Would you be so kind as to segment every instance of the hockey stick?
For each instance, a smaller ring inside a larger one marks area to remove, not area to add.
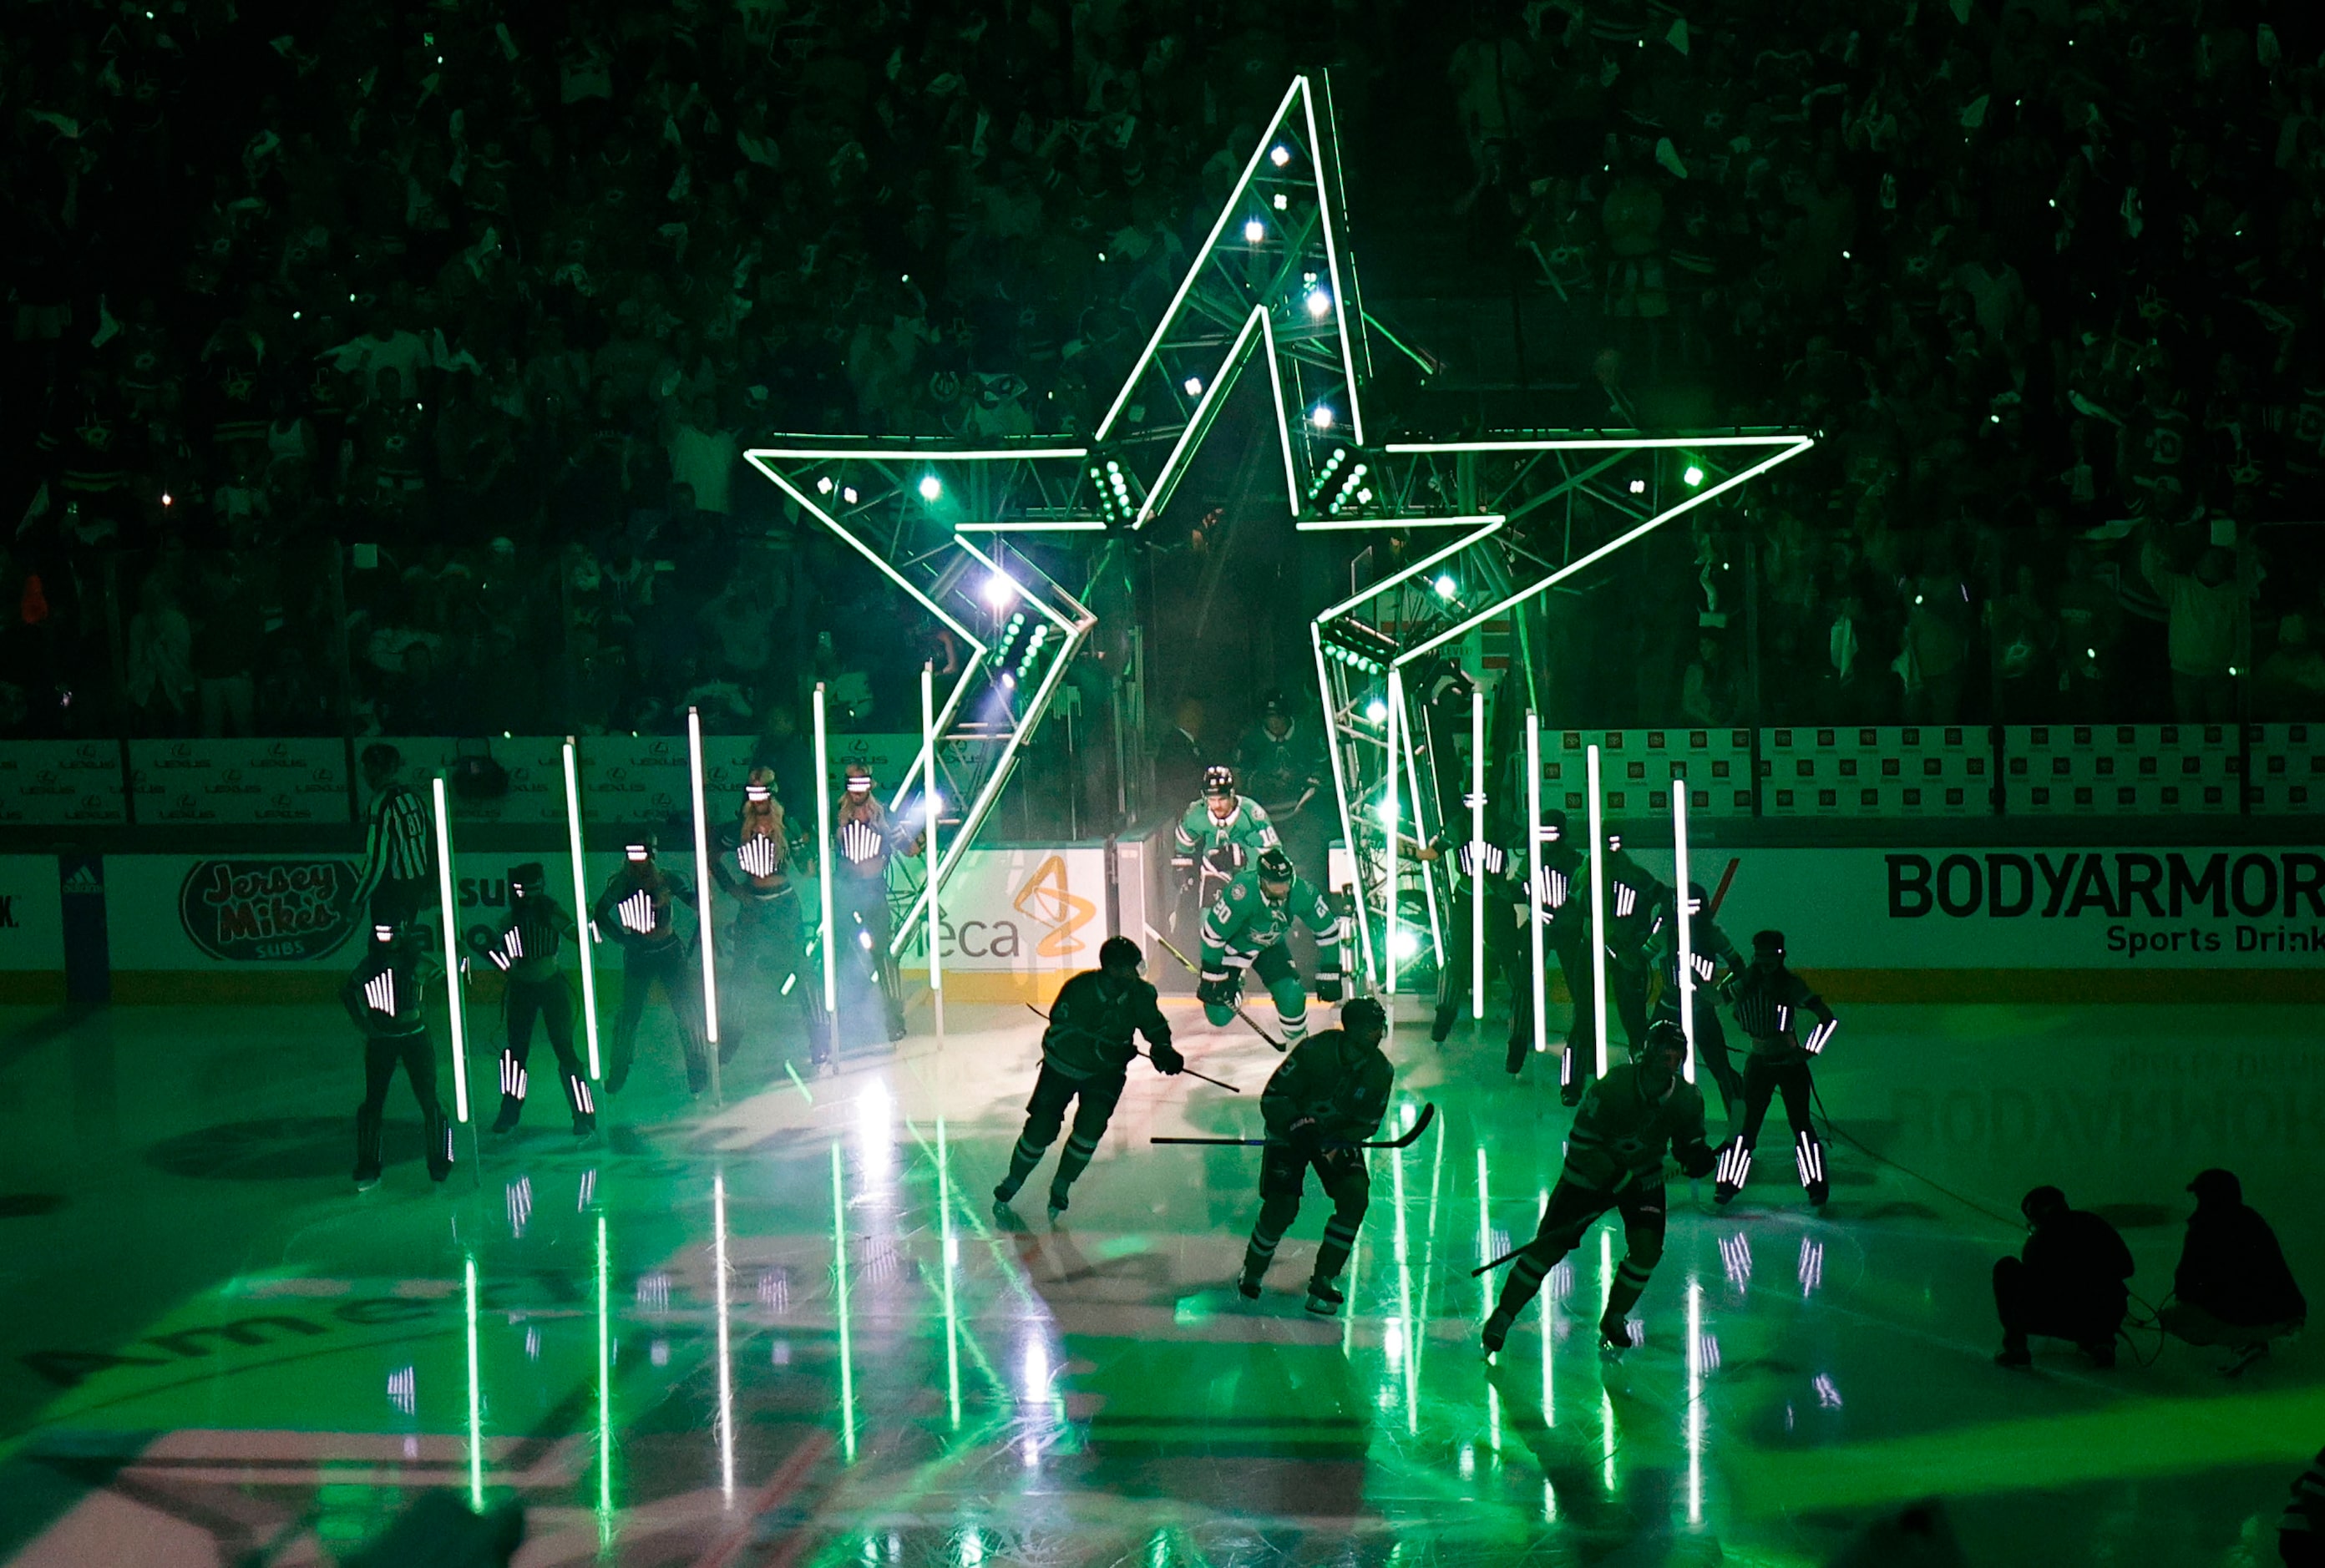
[[[1260,1027],[1244,1010],[1239,1003],[1229,1003],[1237,1016],[1275,1050],[1281,1054],[1288,1049],[1287,1044]],[[1145,927],[1147,934],[1186,969],[1200,980],[1201,972],[1150,924]]]
[[[1338,1146],[1343,1148],[1398,1149],[1411,1146],[1433,1121],[1436,1111],[1433,1102],[1424,1102],[1423,1109],[1412,1128],[1396,1139],[1357,1143]],[[1283,1143],[1283,1139],[1182,1137],[1155,1137],[1149,1139],[1151,1145],[1189,1145],[1230,1147],[1263,1147]]]
[[[1232,1093],[1240,1093],[1240,1089],[1237,1086],[1204,1074],[1185,1065],[1183,1061],[1180,1072]],[[1042,1013],[1031,1003],[1026,1003],[1028,1010],[1045,1021],[1049,1021],[1049,1015]],[[1134,1047],[1134,1054],[1153,1061],[1151,1052],[1138,1050]]]

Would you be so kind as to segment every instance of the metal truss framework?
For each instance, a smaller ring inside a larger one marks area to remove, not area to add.
[[[1809,448],[1804,434],[1734,429],[1686,436],[1533,431],[1485,438],[1385,440],[1367,425],[1363,393],[1372,376],[1368,327],[1410,355],[1365,315],[1345,226],[1345,195],[1325,78],[1293,78],[1162,317],[1090,435],[984,440],[781,436],[746,457],[794,502],[866,558],[956,638],[964,658],[940,715],[936,765],[949,804],[965,800],[936,873],[940,883],[970,846],[1095,618],[1004,535],[1044,534],[1053,550],[1088,536],[1135,536],[1165,508],[1241,375],[1260,360],[1266,373],[1292,526],[1302,531],[1459,530],[1318,618],[1311,628],[1345,840],[1354,858],[1367,973],[1394,975],[1399,867],[1398,836],[1425,844],[1443,827],[1409,687],[1441,659],[1480,675],[1479,632],[1649,533]],[[1014,598],[996,612],[985,586],[1005,576],[1054,632],[1025,655]],[[1577,553],[1573,520],[1583,503],[1594,517],[1622,519],[1616,537]],[[1450,890],[1427,868],[1414,879],[1435,941]],[[1553,549],[1539,520],[1514,527],[1561,499],[1569,506],[1565,539]],[[932,767],[926,745],[894,794],[900,807]],[[924,889],[898,924],[897,950],[912,938]],[[1347,658],[1352,640],[1377,658]]]

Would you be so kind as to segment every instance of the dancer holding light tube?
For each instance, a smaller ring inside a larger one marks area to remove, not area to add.
[[[590,911],[595,933],[608,935],[624,951],[624,985],[604,1087],[608,1095],[620,1093],[634,1065],[636,1034],[650,991],[659,983],[668,999],[684,1048],[690,1092],[699,1096],[710,1086],[709,1059],[699,978],[687,964],[688,953],[673,918],[676,905],[696,906],[695,892],[681,875],[657,863],[657,835],[648,832],[632,835],[625,844],[625,864],[609,881]]]
[[[545,868],[536,861],[511,867],[508,877],[512,905],[486,955],[506,977],[505,1005],[507,1036],[500,1063],[501,1106],[492,1131],[505,1134],[516,1129],[530,1086],[528,1065],[535,1019],[540,1021],[554,1052],[577,1138],[596,1130],[594,1099],[574,1045],[574,1002],[560,962],[560,943],[578,935],[572,918],[547,894]]]
[[[1753,961],[1731,988],[1735,1017],[1752,1041],[1743,1076],[1745,1114],[1742,1128],[1718,1155],[1715,1199],[1720,1205],[1729,1203],[1748,1181],[1754,1148],[1772,1096],[1781,1093],[1794,1137],[1798,1177],[1812,1206],[1822,1208],[1829,1194],[1823,1142],[1810,1118],[1813,1084],[1811,1065],[1830,1041],[1839,1021],[1823,1000],[1786,966],[1783,933],[1766,929],[1753,936]],[[1798,1028],[1803,1013],[1815,1021],[1804,1036]]]
[[[888,1041],[902,1041],[906,1032],[900,980],[891,946],[893,930],[886,875],[892,856],[918,854],[922,841],[909,826],[892,818],[875,793],[875,779],[861,764],[848,763],[844,795],[837,806],[833,838],[832,920],[842,952],[852,946],[859,955],[870,984],[880,998]]]
[[[722,829],[713,871],[736,913],[727,938],[735,960],[729,980],[760,979],[799,999],[813,1063],[820,1067],[829,1063],[832,1053],[827,1018],[822,1009],[820,976],[815,972],[801,916],[800,890],[792,874],[792,845],[784,807],[777,798],[773,770],[760,766],[748,774],[737,821]]]

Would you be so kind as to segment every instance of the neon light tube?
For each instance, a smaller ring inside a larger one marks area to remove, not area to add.
[[[1674,779],[1672,798],[1674,828],[1679,1007],[1687,1047],[1684,1065],[1685,1080],[1692,1084],[1697,1079],[1696,1027],[1692,1008],[1694,982],[1690,886],[1690,862],[1687,835],[1687,780]]]
[[[1527,771],[1528,849],[1527,886],[1532,973],[1533,1048],[1537,1055],[1547,1051],[1547,1030],[1544,917],[1542,909],[1542,821],[1540,727],[1538,715],[1529,708],[1525,717],[1525,753]]]
[[[1320,226],[1323,232],[1328,273],[1332,284],[1332,302],[1340,344],[1340,355],[1357,447],[1364,445],[1364,426],[1345,304],[1346,293],[1339,272],[1330,201],[1325,183],[1321,142],[1317,133],[1313,93],[1303,93],[1302,106],[1308,126],[1308,146],[1320,209]]]
[[[719,1018],[717,987],[711,881],[699,710],[689,706],[688,727],[697,889],[697,910],[702,994],[713,1104],[723,1102],[719,1052]]]
[[[1591,836],[1590,873],[1592,972],[1597,1075],[1603,1080],[1608,1069],[1608,1033],[1607,1013],[1607,931],[1605,922],[1605,860],[1607,853],[1602,818],[1599,747],[1593,743],[1587,751],[1588,822]]]
[[[1345,846],[1353,865],[1361,850],[1354,831],[1348,782],[1341,751],[1340,733],[1335,716],[1335,704],[1330,695],[1334,689],[1327,670],[1319,623],[1311,622],[1311,644],[1322,700],[1327,748],[1335,783],[1335,792]],[[1353,920],[1358,936],[1359,949],[1367,982],[1374,981],[1376,972],[1370,940],[1369,910],[1363,906],[1360,872],[1356,887],[1350,890]]]
[[[574,912],[589,1077],[594,1084],[602,1078],[593,956],[588,912],[589,906],[584,862],[580,808],[575,742],[569,737],[562,744],[562,759],[574,898]]]
[[[743,456],[753,460],[760,457],[801,460],[849,460],[914,462],[988,462],[1014,460],[1079,459],[1088,457],[1090,449],[1087,447],[959,449],[938,447],[774,447],[748,448]]]
[[[924,884],[928,896],[928,971],[935,1027],[940,1043],[943,1034],[940,905],[939,835],[940,792],[934,783],[935,770],[932,765],[924,784],[925,822],[925,863]],[[932,664],[925,663],[920,678],[924,752],[933,761],[936,755],[937,731],[934,712]]]
[[[1472,945],[1472,1019],[1478,1021],[1485,1018],[1486,963],[1485,958],[1485,926],[1487,916],[1487,894],[1484,876],[1485,847],[1485,687],[1481,678],[1473,687],[1471,725]]]
[[[834,927],[831,806],[829,797],[829,754],[825,687],[819,681],[812,692],[812,725],[815,753],[819,846],[820,936],[826,1028],[833,1031],[833,1047],[837,1046],[836,961]]]
[[[1730,435],[1713,437],[1555,438],[1387,443],[1383,449],[1389,454],[1426,456],[1441,453],[1479,453],[1524,451],[1574,451],[1682,448],[1709,451],[1734,447],[1761,447],[1809,443],[1811,438],[1795,434],[1780,433],[1761,435]]]
[[[1398,785],[1398,730],[1403,703],[1401,678],[1394,668],[1388,675],[1388,693],[1385,724],[1387,758],[1385,789],[1382,811],[1385,843],[1385,992],[1393,1010],[1397,983],[1399,908],[1399,832],[1401,822]]]
[[[1423,817],[1423,798],[1417,770],[1417,761],[1413,741],[1413,725],[1409,720],[1402,724],[1402,740],[1408,787],[1415,822],[1413,839],[1416,844],[1427,844],[1427,825]],[[1422,883],[1426,912],[1428,917],[1432,961],[1441,969],[1446,962],[1440,917],[1429,862],[1417,859],[1417,868]]]
[[[959,1327],[955,1283],[958,1250],[951,1204],[949,1147],[945,1120],[940,1111],[937,1121],[937,1161],[940,1177],[940,1207],[943,1277],[943,1306],[946,1319],[948,1395],[950,1425],[958,1432],[961,1413],[959,1364]]]
[[[445,779],[440,772],[433,780],[433,800],[440,914],[449,1020],[452,1051],[457,1121],[465,1125],[470,1119],[465,1031],[462,1007],[462,988],[458,953],[457,920]]]
[[[1257,326],[1266,320],[1265,308],[1255,306],[1230,345],[1218,372],[1209,379],[1134,519],[1133,530],[1142,528],[1153,516],[1160,502],[1166,497],[1182,457],[1200,432],[1223,387],[1231,384]]]
[[[1499,514],[1487,514],[1481,518],[1463,519],[1482,523],[1477,532],[1444,547],[1321,613],[1314,619],[1320,623],[1331,621],[1410,579],[1423,573],[1497,530],[1506,520]]]

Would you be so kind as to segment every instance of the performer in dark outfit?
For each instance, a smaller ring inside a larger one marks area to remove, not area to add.
[[[1693,1045],[1699,1058],[1716,1081],[1722,1093],[1724,1112],[1731,1118],[1745,1097],[1742,1080],[1729,1057],[1715,980],[1723,973],[1739,978],[1746,966],[1738,951],[1705,911],[1708,897],[1700,883],[1690,883],[1687,890],[1685,918],[1692,971]],[[1644,963],[1663,985],[1654,1007],[1656,1021],[1680,1022],[1680,900],[1674,892],[1661,907],[1649,938]]]
[[[340,992],[342,1004],[365,1039],[366,1095],[357,1113],[357,1151],[353,1179],[359,1192],[375,1186],[381,1178],[385,1102],[396,1067],[401,1063],[421,1110],[428,1167],[433,1181],[446,1180],[454,1163],[452,1127],[439,1100],[433,1046],[421,1011],[423,973],[434,968],[395,921],[375,922],[366,954]]]
[[[527,862],[510,869],[511,907],[486,956],[507,976],[505,1003],[507,1034],[500,1067],[502,1103],[492,1130],[498,1134],[512,1131],[520,1121],[529,1085],[528,1062],[535,1018],[539,1019],[553,1049],[577,1137],[595,1131],[594,1099],[573,1042],[574,1008],[572,995],[560,961],[560,943],[578,936],[572,918],[545,893],[545,871],[540,862]]]
[[[1829,1194],[1824,1143],[1810,1117],[1813,1083],[1810,1064],[1829,1044],[1839,1022],[1822,999],[1786,966],[1783,934],[1767,929],[1753,936],[1753,961],[1735,984],[1733,1011],[1752,1041],[1743,1076],[1746,1117],[1735,1138],[1719,1151],[1715,1199],[1721,1205],[1730,1202],[1748,1181],[1754,1148],[1772,1097],[1780,1093],[1794,1135],[1797,1175],[1813,1206],[1822,1207]],[[1803,1014],[1817,1020],[1804,1037],[1798,1030]]]
[[[1061,1130],[1067,1106],[1078,1101],[1073,1128],[1052,1176],[1047,1209],[1052,1218],[1069,1207],[1070,1188],[1092,1158],[1125,1085],[1128,1062],[1139,1054],[1132,1035],[1144,1036],[1155,1070],[1173,1075],[1184,1067],[1152,986],[1139,976],[1144,955],[1135,943],[1119,936],[1107,938],[1099,950],[1100,968],[1073,975],[1059,991],[1042,1039],[1042,1061],[1008,1172],[993,1191],[996,1205],[1009,1204]]]
[[[626,843],[625,866],[615,874],[591,909],[593,928],[616,941],[624,951],[624,983],[604,1085],[607,1093],[617,1093],[625,1083],[634,1062],[636,1034],[651,988],[662,985],[681,1033],[690,1093],[699,1096],[709,1085],[707,1035],[698,977],[688,963],[687,948],[672,919],[675,905],[696,906],[695,892],[681,875],[660,866],[655,859],[656,840],[649,832]]]
[[[736,915],[728,936],[733,953],[727,971],[736,984],[756,979],[798,997],[813,1063],[823,1066],[832,1060],[829,1031],[822,1006],[820,978],[810,963],[799,887],[791,876],[790,846],[783,807],[775,798],[775,774],[763,766],[749,773],[738,822],[722,831],[714,872]]]
[[[1339,1025],[1296,1044],[1272,1076],[1262,1099],[1268,1141],[1263,1152],[1260,1179],[1262,1204],[1237,1284],[1242,1296],[1254,1300],[1283,1236],[1298,1215],[1308,1170],[1313,1168],[1334,1207],[1307,1287],[1306,1311],[1321,1316],[1337,1314],[1345,1297],[1335,1283],[1347,1263],[1369,1202],[1369,1175],[1363,1150],[1355,1146],[1377,1136],[1393,1086],[1393,1069],[1380,1047],[1386,1028],[1386,1013],[1379,1001],[1362,996],[1342,1007]]]
[[[870,982],[880,997],[888,1040],[901,1040],[906,1032],[900,982],[890,945],[893,933],[886,874],[893,855],[917,853],[920,838],[910,829],[894,822],[875,794],[872,776],[853,767],[846,777],[846,791],[836,810],[833,871],[834,939],[845,953],[853,948],[866,966]]]
[[[1500,1351],[1519,1313],[1538,1294],[1544,1277],[1599,1218],[1613,1208],[1621,1213],[1627,1251],[1612,1284],[1599,1324],[1601,1348],[1619,1352],[1632,1343],[1626,1316],[1648,1282],[1663,1251],[1667,1217],[1663,1157],[1667,1147],[1690,1178],[1710,1172],[1714,1158],[1706,1144],[1701,1093],[1681,1076],[1686,1048],[1683,1034],[1672,1024],[1654,1025],[1634,1061],[1611,1065],[1607,1076],[1591,1084],[1572,1125],[1562,1169],[1532,1241],[1518,1254],[1482,1332],[1482,1346],[1488,1354]]]

